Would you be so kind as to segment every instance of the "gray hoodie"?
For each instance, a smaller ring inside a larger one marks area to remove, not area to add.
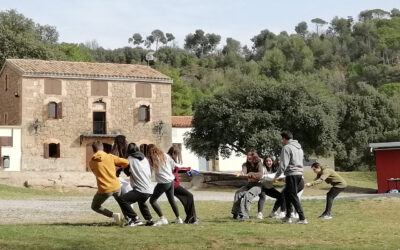
[[[129,155],[128,159],[130,164],[130,183],[133,189],[141,193],[143,193],[152,194],[153,190],[153,187],[151,183],[151,169],[150,165],[148,161],[141,152],[137,152],[132,155]]]
[[[303,162],[304,154],[300,144],[299,144],[297,140],[296,140],[290,139],[287,144],[283,146],[280,157],[280,165],[277,172],[276,173],[275,178],[278,178],[281,174],[283,172],[285,176],[298,175],[303,175]]]

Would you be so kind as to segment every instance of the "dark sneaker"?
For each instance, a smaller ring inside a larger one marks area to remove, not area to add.
[[[292,219],[289,217],[285,217],[281,219],[282,223],[290,223],[288,224],[292,223]]]
[[[154,222],[152,221],[146,221],[145,227],[146,226],[153,226],[154,224]]]

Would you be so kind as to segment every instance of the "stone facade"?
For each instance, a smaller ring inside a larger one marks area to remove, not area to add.
[[[9,117],[9,122],[13,121],[14,125],[21,125],[22,132],[22,163],[21,170],[26,171],[87,171],[87,163],[92,154],[90,144],[97,139],[111,145],[113,141],[113,135],[122,134],[126,136],[128,141],[139,144],[146,143],[153,143],[165,150],[171,145],[171,83],[146,81],[145,83],[151,85],[151,97],[145,98],[136,98],[135,85],[144,83],[137,81],[102,80],[107,82],[108,88],[108,96],[92,96],[91,88],[93,79],[81,78],[68,79],[60,77],[62,90],[61,95],[45,94],[45,77],[33,77],[19,76],[17,80],[10,87],[11,93],[18,89],[21,95],[17,98],[13,96],[3,99],[4,95],[0,95],[0,116],[3,112],[16,113]],[[95,103],[105,104],[106,132],[103,136],[81,136],[87,134],[93,134],[93,117],[95,109]],[[59,144],[59,157],[45,158],[47,144]],[[139,121],[139,107],[142,105],[150,106],[150,121]],[[56,118],[49,118],[49,105],[52,101],[61,107],[61,116]],[[161,133],[156,131],[155,126],[161,120],[164,126]],[[1,75],[3,79],[5,72],[10,72],[6,64]],[[6,103],[13,101],[14,105]],[[33,123],[37,120],[36,127]]]

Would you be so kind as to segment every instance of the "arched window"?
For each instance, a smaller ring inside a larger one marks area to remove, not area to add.
[[[150,121],[150,106],[142,105],[139,108],[139,121]]]
[[[51,118],[56,119],[57,117],[57,103],[53,102],[50,102],[48,105],[48,118]]]

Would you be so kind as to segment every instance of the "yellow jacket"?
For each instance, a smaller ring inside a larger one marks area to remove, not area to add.
[[[102,151],[99,151],[93,155],[91,161],[90,159],[89,165],[96,178],[98,189],[98,193],[109,193],[120,189],[120,184],[118,179],[116,176],[116,165],[126,168],[129,164],[129,161],[111,154],[108,154]]]

